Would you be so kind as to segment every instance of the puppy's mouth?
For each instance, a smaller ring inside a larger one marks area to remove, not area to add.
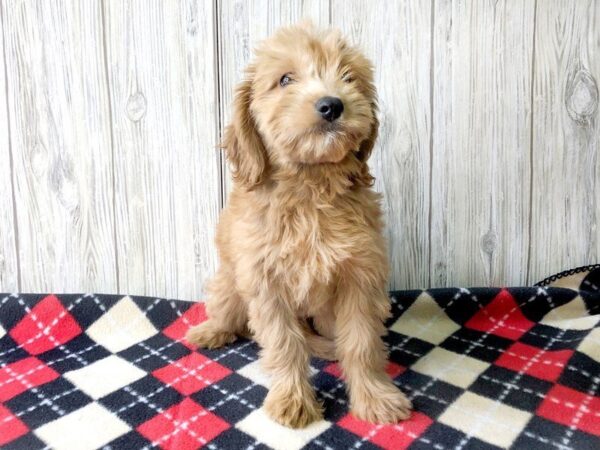
[[[321,121],[314,127],[314,131],[318,133],[328,133],[326,134],[335,133],[343,130],[339,122],[336,121],[332,122],[325,121]]]

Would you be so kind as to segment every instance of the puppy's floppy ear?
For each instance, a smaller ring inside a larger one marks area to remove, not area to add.
[[[365,186],[370,186],[374,184],[374,179],[370,173],[367,163],[375,144],[378,135],[379,123],[377,116],[377,105],[374,101],[371,105],[373,117],[369,134],[366,139],[361,142],[358,152],[356,154],[357,159],[361,162],[360,171],[355,178],[355,182]]]
[[[252,70],[247,71],[248,79],[244,80],[237,86],[234,100],[232,121],[225,130],[223,145],[228,159],[231,165],[232,174],[233,178],[246,188],[250,189],[260,184],[264,179],[267,169],[267,154],[257,130],[255,120],[250,110],[250,106],[252,99]]]

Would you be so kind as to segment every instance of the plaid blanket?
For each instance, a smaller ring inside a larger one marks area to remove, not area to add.
[[[410,419],[395,425],[375,425],[358,420],[348,413],[348,400],[337,363],[312,360],[313,383],[325,408],[325,419],[302,430],[291,430],[271,422],[260,407],[270,382],[257,363],[259,349],[253,341],[243,340],[217,351],[194,350],[182,339],[189,326],[205,319],[203,304],[168,299],[106,295],[0,295],[0,446],[4,449],[192,449],[205,446],[211,449],[336,449],[411,448],[458,449],[527,448],[600,449],[600,269],[577,270],[546,280],[547,286],[512,288],[439,289],[392,292],[393,316],[389,321],[390,375],[412,400],[416,409]]]

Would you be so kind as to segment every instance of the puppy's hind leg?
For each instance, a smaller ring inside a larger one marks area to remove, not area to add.
[[[208,298],[206,304],[207,320],[189,330],[186,336],[187,341],[200,347],[212,349],[221,347],[235,341],[238,335],[247,335],[247,307],[245,303],[235,290],[234,283],[229,271],[224,268],[220,268],[215,277],[207,286]]]
[[[335,341],[316,334],[306,323],[302,324],[302,329],[306,342],[311,354],[319,358],[331,361],[336,360],[335,347]]]

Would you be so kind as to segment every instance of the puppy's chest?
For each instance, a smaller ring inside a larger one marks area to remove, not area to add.
[[[276,226],[270,227],[266,242],[268,257],[265,261],[271,265],[274,272],[284,277],[289,283],[299,285],[289,287],[305,291],[320,285],[328,285],[333,282],[338,271],[340,264],[350,256],[351,247],[344,224],[344,211],[332,205],[317,205],[309,203],[299,203],[285,207],[275,208],[269,211],[269,221]]]

